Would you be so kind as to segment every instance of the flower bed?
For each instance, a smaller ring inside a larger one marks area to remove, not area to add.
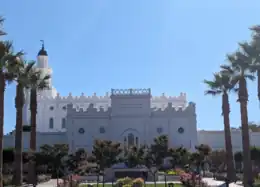
[[[180,176],[180,180],[184,186],[189,187],[208,187],[209,185],[201,180],[202,179],[200,175],[197,175],[193,173],[182,173]]]

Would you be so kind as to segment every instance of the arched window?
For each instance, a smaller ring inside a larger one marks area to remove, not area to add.
[[[62,118],[62,128],[66,128],[66,118]]]
[[[135,144],[135,139],[133,134],[131,133],[129,133],[128,136],[128,147],[134,146]]]
[[[52,129],[54,128],[54,122],[53,118],[50,118],[49,121],[49,128]]]
[[[138,136],[137,138],[136,136],[135,141],[136,146],[138,149],[139,141]]]

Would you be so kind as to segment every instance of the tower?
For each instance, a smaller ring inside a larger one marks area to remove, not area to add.
[[[42,44],[42,46],[38,53],[37,58],[37,63],[35,67],[35,68],[40,70],[44,73],[42,74],[47,74],[51,76],[52,76],[52,69],[49,67],[48,62],[48,55],[46,50],[45,49],[44,42],[45,41],[41,40]],[[25,103],[23,109],[23,125],[29,125],[30,123],[30,90],[26,90],[25,93]],[[56,97],[57,93],[56,89],[52,86],[52,80],[50,77],[49,82],[49,84],[50,88],[45,90],[38,91],[38,95],[40,96],[47,97]],[[38,102],[40,102],[39,99]]]
[[[38,51],[37,59],[37,63],[36,68],[42,71],[43,73],[51,76],[49,80],[49,83],[50,89],[41,91],[38,93],[42,96],[51,97],[56,97],[57,93],[55,88],[52,85],[52,68],[49,67],[48,62],[48,56],[47,52],[45,48],[44,42],[45,41],[41,40],[42,44],[42,46],[39,52]]]

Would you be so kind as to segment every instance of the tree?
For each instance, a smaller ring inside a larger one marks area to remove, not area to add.
[[[232,80],[234,84],[238,85],[238,101],[240,104],[241,123],[242,131],[243,158],[244,172],[243,182],[246,187],[251,185],[253,183],[252,172],[252,165],[250,155],[250,141],[248,123],[248,114],[247,107],[248,97],[247,80],[252,80],[256,79],[252,73],[252,59],[250,55],[250,51],[246,48],[250,45],[246,43],[240,43],[240,50],[234,53],[227,56],[229,64],[227,65],[222,65],[223,73],[227,74],[232,77]]]
[[[204,172],[204,164],[208,162],[208,157],[211,151],[211,149],[208,145],[202,144],[198,146],[195,146],[195,150],[196,149],[198,154],[200,155],[194,158],[196,158],[196,162],[198,170],[199,171],[200,166],[203,170]]]
[[[211,164],[214,168],[218,168],[224,163],[226,166],[227,164],[227,158],[226,154],[227,154],[225,150],[215,150],[214,152],[213,150],[209,156],[210,162],[211,160]]]
[[[45,164],[48,165],[49,168],[51,168],[53,178],[57,178],[57,186],[58,184],[58,178],[63,176],[65,174],[66,166],[66,161],[68,154],[68,145],[66,144],[56,144],[52,146],[48,145],[45,145],[40,148],[41,152],[42,152],[41,155],[44,156],[45,160]]]
[[[36,150],[36,129],[37,123],[36,125],[37,119],[36,121],[37,111],[37,92],[41,90],[48,89],[49,87],[49,83],[50,75],[46,75],[41,71],[34,68],[33,68],[28,72],[29,74],[28,76],[29,80],[28,84],[30,91],[30,109],[31,113],[30,117],[31,117],[30,137],[30,151],[32,151],[33,155]],[[35,163],[31,162],[29,163],[31,164],[30,167],[29,174],[31,182],[32,181],[36,181],[37,176],[34,174],[36,174],[34,171],[36,166]]]
[[[222,97],[222,112],[224,124],[225,142],[226,151],[227,169],[227,177],[232,180],[236,179],[235,178],[235,172],[233,159],[232,144],[231,134],[230,125],[230,120],[229,116],[230,112],[229,95],[228,95],[230,91],[234,90],[235,92],[235,85],[233,82],[232,78],[233,77],[228,74],[219,73],[215,73],[212,81],[206,80],[204,80],[204,82],[207,86],[210,89],[205,91],[205,94],[214,96],[221,95]]]
[[[154,139],[154,143],[149,147],[148,146],[148,151],[145,158],[145,164],[153,175],[154,179],[154,183],[155,187],[156,187],[156,180],[155,176],[158,169],[158,168],[162,167],[164,160],[169,154],[168,149],[168,138],[166,135],[162,135]]]
[[[70,154],[67,161],[67,165],[70,172],[71,171],[74,173],[81,174],[85,174],[85,173],[87,169],[87,152],[83,149],[78,149],[74,154]]]
[[[132,147],[127,151],[125,159],[125,163],[129,168],[133,168],[137,166],[144,165],[145,163],[145,147],[143,146],[139,148],[138,148],[135,146]]]
[[[120,143],[109,141],[111,140],[95,140],[93,147],[92,154],[92,155],[88,160],[89,162],[96,163],[97,165],[97,170],[98,176],[97,174],[98,179],[97,180],[97,184],[99,181],[99,175],[104,172],[104,169],[107,168],[111,167],[114,164],[118,162],[120,154],[122,153],[122,149],[120,147]],[[104,180],[103,182],[103,187],[104,185]]]
[[[236,164],[236,168],[240,168],[239,169],[241,173],[242,168],[243,154],[240,150],[238,153],[237,151],[234,155],[235,162]]]
[[[28,85],[29,78],[28,77],[29,73],[31,70],[34,64],[34,62],[27,63],[21,58],[17,60],[17,64],[9,71],[15,75],[17,84],[16,87],[15,107],[16,109],[16,119],[15,140],[15,166],[14,181],[15,185],[19,186],[22,185],[22,181],[23,177],[22,178],[23,173],[22,166],[23,161],[22,160],[22,145],[23,141],[22,134],[22,122],[23,124],[22,114],[24,103],[24,90]]]

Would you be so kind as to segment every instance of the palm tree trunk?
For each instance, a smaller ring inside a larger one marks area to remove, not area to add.
[[[31,123],[30,140],[30,151],[31,151],[33,155],[35,155],[36,147],[36,124],[37,106],[37,94],[36,89],[31,89],[30,96],[30,103],[31,119]],[[29,176],[30,180],[29,180],[31,184],[35,184],[35,186],[37,182],[37,178],[36,171],[37,171],[36,166],[35,159],[33,159],[35,160],[30,162],[29,171]]]
[[[242,130],[242,136],[243,156],[243,176],[244,174],[243,182],[245,187],[249,187],[249,183],[253,181],[251,157],[250,148],[250,141],[248,123],[248,114],[247,110],[248,94],[246,82],[245,78],[244,78],[239,81],[239,97],[238,101],[240,102],[241,124]]]
[[[230,126],[230,122],[229,115],[230,111],[229,98],[227,93],[224,93],[222,97],[222,107],[224,124],[225,140],[226,153],[227,161],[227,178],[231,180],[231,181],[235,180],[235,175],[234,162],[233,155],[232,140]]]
[[[258,70],[257,73],[257,78],[258,84],[257,82],[258,86],[257,84],[258,97],[259,103],[260,101],[260,70]]]
[[[23,144],[22,146],[23,141],[22,134],[22,112],[24,100],[24,96],[23,89],[22,85],[18,83],[16,89],[15,108],[16,106],[16,120],[15,139],[15,160],[14,168],[15,166],[14,173],[14,183],[16,186],[20,186],[22,185],[23,173],[23,169],[22,164],[23,166],[22,154],[23,149],[22,151]]]
[[[31,126],[30,143],[30,147],[31,151],[35,152],[36,150],[36,128],[37,124],[36,123],[37,107],[37,94],[36,90],[32,89],[31,91],[30,98],[30,102],[31,118]]]
[[[3,177],[2,173],[3,163],[3,135],[4,119],[4,99],[5,85],[5,81],[4,76],[1,71],[0,74],[0,187],[3,187]]]

